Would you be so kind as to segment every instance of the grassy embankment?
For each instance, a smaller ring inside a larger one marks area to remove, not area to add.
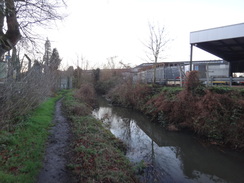
[[[170,130],[179,131],[177,130],[189,129],[191,130],[213,144],[216,144],[233,148],[233,149],[244,150],[244,89],[239,88],[221,87],[207,87],[201,84],[197,76],[197,72],[192,71],[188,77],[184,88],[164,87],[158,88],[148,85],[124,83],[111,90],[108,95],[114,103],[119,104],[139,110],[151,116],[152,120],[157,121]]]
[[[74,149],[71,153],[72,157],[68,166],[73,170],[77,182],[136,182],[133,171],[128,160],[125,157],[123,153],[126,149],[123,143],[117,139],[107,130],[103,127],[101,122],[96,120],[90,115],[92,108],[89,104],[94,102],[93,93],[84,87],[80,94],[76,92],[76,99],[70,91],[63,100],[65,110],[72,124],[73,140],[73,145]],[[0,182],[9,183],[30,183],[35,182],[41,167],[47,139],[49,134],[49,130],[51,126],[56,102],[61,97],[57,95],[57,97],[49,99],[28,115],[21,118],[24,119],[15,126],[12,131],[0,131]],[[87,93],[85,99],[80,96],[83,92]]]
[[[48,130],[51,125],[55,108],[55,103],[61,96],[56,96],[58,97],[51,98],[47,100],[38,107],[27,116],[23,116],[21,120],[12,131],[0,131],[0,182],[9,183],[30,183],[35,182],[36,177],[38,174],[42,165],[42,163],[45,147],[45,143],[47,139],[49,134]]]
[[[69,167],[75,175],[77,182],[118,182],[120,183],[125,182],[127,183],[132,182],[136,182],[133,171],[129,162],[124,155],[126,148],[123,143],[112,135],[110,131],[104,128],[101,121],[94,119],[91,115],[92,108],[91,105],[94,105],[94,91],[92,87],[88,85],[85,85],[81,87],[82,88],[74,93],[76,94],[70,93],[64,98],[63,103],[63,107],[66,113],[68,118],[71,122],[73,136],[72,145],[74,150],[71,155]]]

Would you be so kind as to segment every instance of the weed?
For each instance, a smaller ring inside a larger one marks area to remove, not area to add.
[[[131,82],[127,82],[129,83],[126,83],[119,85],[111,90],[110,91],[107,96],[110,98],[113,103],[113,104],[117,104],[122,105],[128,107],[134,108],[135,109],[140,110],[144,107],[143,106],[150,96],[153,91],[152,87],[150,87],[150,86],[137,83],[138,84],[132,84]]]
[[[81,103],[92,106],[92,107],[96,106],[96,97],[95,90],[92,84],[88,83],[84,83],[86,84],[82,84],[79,89],[74,92],[74,96],[77,100],[78,98],[80,102]]]
[[[145,168],[147,167],[145,162],[143,161],[145,160],[141,160],[141,161],[135,164],[133,168],[136,173],[138,174],[142,174]]]
[[[210,87],[209,90],[215,93],[220,94],[224,94],[229,93],[233,91],[234,90],[229,87]]]

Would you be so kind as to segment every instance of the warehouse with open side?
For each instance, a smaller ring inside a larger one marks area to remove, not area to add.
[[[216,56],[217,56],[230,63],[230,76],[232,76],[232,73],[237,72],[244,72],[244,23],[240,23],[242,24],[237,24],[226,26],[209,29],[192,32],[190,34],[190,43],[191,47],[190,60],[190,66],[191,64],[190,70],[192,70],[192,66],[193,48],[194,46],[206,51]]]

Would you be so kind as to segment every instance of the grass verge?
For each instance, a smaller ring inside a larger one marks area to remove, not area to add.
[[[42,158],[44,153],[45,147],[45,143],[47,139],[49,134],[48,130],[50,126],[52,121],[55,108],[55,103],[61,96],[57,96],[49,99],[43,103],[37,108],[27,117],[23,121],[19,123],[13,131],[0,131],[0,182],[9,183],[28,183],[35,182],[36,177],[40,170],[42,163]]]
[[[68,94],[63,101],[63,106],[65,109],[67,116],[70,120],[72,125],[72,131],[74,135],[73,140],[73,146],[74,152],[72,152],[72,157],[70,160],[69,168],[70,168],[76,177],[77,182],[117,182],[124,183],[137,182],[134,176],[134,173],[131,166],[129,160],[123,155],[126,149],[123,143],[118,139],[108,130],[103,127],[102,122],[95,119],[90,115],[91,111],[89,105],[79,102],[74,98],[72,93]],[[82,109],[85,112],[81,112]]]

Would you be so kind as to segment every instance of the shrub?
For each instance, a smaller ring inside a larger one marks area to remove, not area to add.
[[[82,84],[79,89],[76,90],[74,94],[75,98],[79,99],[80,101],[81,102],[91,106],[92,107],[96,106],[96,93],[93,85],[89,83],[84,83],[86,84]]]
[[[159,94],[153,96],[145,105],[144,110],[147,114],[151,116],[153,120],[157,120],[165,126],[171,126],[181,128],[187,128],[202,136],[207,138],[211,141],[218,141],[219,143],[226,144],[235,148],[244,149],[244,117],[243,113],[244,105],[244,100],[240,98],[242,95],[235,91],[220,94],[208,89],[204,88],[204,94],[198,95],[200,94],[196,92],[198,87],[194,85],[196,87],[189,87],[173,96],[170,90],[164,90]]]
[[[152,88],[147,85],[139,84],[134,84],[130,82],[128,82],[121,85],[117,85],[116,87],[109,91],[108,95],[107,95],[111,100],[114,103],[129,107],[131,107],[137,109],[142,109],[144,105],[147,101],[151,94],[152,90]]]
[[[199,79],[199,75],[198,71],[191,71],[187,73],[187,77],[186,78],[184,87],[187,93],[191,93],[193,95],[200,95],[200,96],[204,95],[205,86],[201,83]]]
[[[184,86],[187,91],[193,91],[199,86],[200,82],[198,74],[199,74],[198,71],[191,71],[187,73],[187,78],[186,76],[185,84]]]
[[[234,90],[229,87],[210,87],[209,90],[215,93],[222,94],[233,92],[233,91]]]
[[[87,104],[83,103],[78,100],[78,101],[74,98],[74,94],[75,95],[73,91],[70,91],[70,92],[66,94],[65,99],[64,99],[62,107],[64,108],[64,111],[69,115],[67,116],[77,115],[81,115],[81,116],[90,114],[92,110],[92,107]]]
[[[244,116],[243,111],[244,109],[243,90],[224,87],[212,87],[208,88],[203,85],[199,80],[197,71],[192,71],[188,73],[185,84],[184,89],[168,87],[163,87],[161,91],[157,88],[148,85],[136,84],[129,82],[119,85],[111,90],[108,95],[113,102],[129,107],[128,106],[142,111],[151,117],[151,119],[159,122],[165,127],[176,130],[186,128],[206,138],[211,141],[217,141],[221,144],[227,144],[235,148],[244,149]]]
[[[4,129],[11,130],[19,123],[19,116],[22,116],[28,113],[42,103],[45,99],[53,94],[52,90],[57,86],[58,77],[57,73],[53,74],[54,73],[45,73],[39,72],[32,70],[27,73],[25,77],[22,78],[17,81],[8,78],[4,84],[0,84],[0,129]]]

